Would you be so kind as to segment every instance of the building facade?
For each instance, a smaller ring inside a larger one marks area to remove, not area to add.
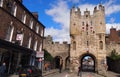
[[[99,6],[97,6],[94,8],[93,15],[90,14],[90,10],[89,12],[87,8],[85,12],[84,10],[84,15],[81,14],[80,8],[75,8],[74,6],[71,10],[70,15],[70,36],[71,40],[70,51],[71,70],[71,71],[73,70],[77,70],[80,64],[83,68],[83,62],[82,64],[84,57],[89,56],[94,60],[94,70],[92,71],[95,71],[99,73],[103,74],[105,73],[104,64],[106,64],[106,52],[105,35],[106,30],[105,15],[105,10],[104,5],[103,7],[100,3]]]
[[[6,62],[7,68],[7,72],[10,73],[14,73],[17,69],[19,66],[24,65],[34,65],[39,66],[39,63],[36,58],[36,52],[41,52],[43,47],[43,42],[44,30],[45,26],[40,22],[38,20],[38,16],[37,12],[31,13],[27,8],[26,9],[22,3],[22,0],[0,0],[0,34],[0,62]],[[15,67],[14,69],[11,67]]]

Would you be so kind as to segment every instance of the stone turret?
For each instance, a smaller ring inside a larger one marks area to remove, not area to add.
[[[85,12],[84,10],[84,16],[89,17],[90,15],[90,11],[88,11],[87,7]]]
[[[102,7],[102,4],[98,4],[100,5],[97,7],[98,6],[94,7],[94,11],[92,12],[96,13],[98,11],[103,11],[104,13],[105,9],[103,5]]]

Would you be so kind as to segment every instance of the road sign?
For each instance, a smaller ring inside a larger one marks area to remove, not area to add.
[[[37,52],[36,56],[37,58],[44,57],[44,52],[42,50],[41,52]]]

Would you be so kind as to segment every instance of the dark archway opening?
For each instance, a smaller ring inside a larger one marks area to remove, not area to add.
[[[69,70],[70,66],[70,56],[68,56],[65,60],[65,69],[68,70]]]
[[[83,55],[81,59],[81,63],[82,71],[89,72],[95,72],[95,57],[93,55],[89,54],[84,54],[86,55]]]
[[[62,59],[62,57],[58,56],[56,56],[55,59],[55,68],[59,69],[60,67],[60,59]]]

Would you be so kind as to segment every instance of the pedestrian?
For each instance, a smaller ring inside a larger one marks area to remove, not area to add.
[[[49,61],[48,66],[48,70],[50,73],[51,66]]]
[[[78,76],[82,77],[82,70],[81,65],[79,65],[78,70]]]
[[[63,65],[63,60],[61,58],[60,61],[59,72],[61,73]]]
[[[6,67],[5,61],[0,67],[0,77],[5,77],[5,73]]]

